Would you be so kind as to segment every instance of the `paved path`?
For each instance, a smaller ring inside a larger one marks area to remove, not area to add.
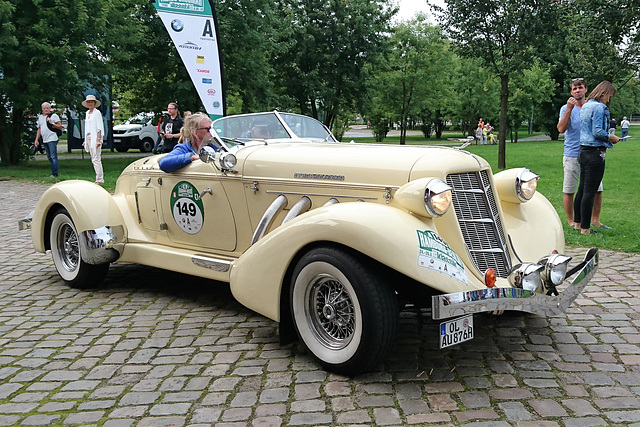
[[[46,186],[0,181],[0,426],[46,425],[151,426],[411,425],[528,426],[640,426],[640,256],[603,251],[601,267],[593,282],[565,315],[551,318],[518,314],[500,316],[476,315],[476,340],[441,352],[436,347],[437,326],[419,310],[402,312],[401,335],[389,360],[376,372],[351,379],[322,371],[299,346],[278,347],[277,324],[240,306],[232,297],[227,285],[134,265],[114,265],[101,288],[81,292],[66,287],[56,274],[49,255],[34,253],[28,232],[17,233],[17,221],[30,211]]]

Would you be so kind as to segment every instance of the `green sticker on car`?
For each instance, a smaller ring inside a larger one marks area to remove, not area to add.
[[[171,193],[170,202],[173,216],[176,223],[183,231],[189,234],[196,234],[202,229],[204,221],[204,207],[197,190],[190,182],[182,181],[175,185]]]
[[[436,233],[430,230],[421,231],[417,230],[418,241],[419,245],[418,258],[418,266],[440,272],[464,283],[468,285],[468,279],[462,261],[449,245]]]

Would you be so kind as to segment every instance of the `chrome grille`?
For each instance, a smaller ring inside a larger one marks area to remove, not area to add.
[[[496,202],[487,171],[456,174],[447,175],[447,182],[453,189],[453,206],[458,219],[461,232],[471,257],[478,270],[483,273],[490,267],[496,268],[497,277],[508,277],[511,265],[507,251],[506,240]]]

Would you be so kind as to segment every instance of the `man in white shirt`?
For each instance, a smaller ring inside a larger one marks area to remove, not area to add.
[[[621,139],[626,141],[626,140],[628,136],[630,123],[627,118],[625,115],[621,123],[622,135]]]
[[[47,102],[41,104],[42,114],[38,116],[37,123],[37,132],[34,144],[37,148],[40,143],[40,137],[42,137],[42,143],[51,165],[52,172],[50,177],[54,178],[58,177],[58,164],[57,151],[58,135],[55,131],[56,129],[60,131],[62,130],[62,123],[58,115],[54,113],[52,113],[51,104]]]

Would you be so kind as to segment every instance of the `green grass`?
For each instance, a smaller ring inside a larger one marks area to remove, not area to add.
[[[78,179],[95,182],[95,173],[89,155],[85,154],[84,160],[80,156],[79,150],[75,150],[77,158],[71,159],[59,159],[59,174],[58,178],[49,178],[51,171],[50,163],[46,160],[46,156],[42,155],[37,155],[43,159],[36,161],[30,161],[21,165],[8,167],[4,166],[0,167],[0,179],[7,179],[49,184],[65,180]],[[124,168],[135,160],[135,157],[117,158],[111,158],[104,156],[102,162],[105,182],[104,187],[111,192],[115,189],[116,180]],[[60,153],[59,156],[67,155]]]
[[[506,164],[508,168],[527,167],[541,176],[538,187],[539,191],[547,197],[556,209],[565,227],[565,238],[568,245],[584,247],[596,246],[602,249],[640,253],[640,232],[637,226],[640,210],[640,198],[634,196],[638,191],[635,187],[639,181],[640,169],[640,137],[616,144],[615,149],[607,151],[607,161],[604,179],[604,190],[601,218],[604,223],[615,228],[611,230],[604,230],[595,235],[583,236],[567,226],[562,204],[562,184],[563,174],[562,159],[563,145],[561,141],[521,141],[517,144],[507,143],[506,150]],[[73,155],[79,158],[60,160],[60,176],[57,180],[50,178],[50,166],[46,159],[31,161],[20,166],[0,167],[0,179],[11,179],[42,183],[52,183],[60,180],[79,179],[94,181],[95,176],[88,154],[81,160],[79,150],[75,150]],[[115,158],[105,152],[102,162],[105,176],[105,187],[112,192],[120,172],[135,158]],[[467,150],[484,158],[490,163],[494,173],[498,171],[498,147],[470,145]],[[447,138],[437,141],[433,138],[426,140],[421,136],[410,136],[408,140],[409,144],[443,144]],[[398,144],[399,137],[386,138],[384,144]],[[631,135],[640,135],[640,126],[632,126]],[[357,138],[356,142],[373,142],[373,138]],[[445,137],[459,137],[459,134],[446,134]],[[521,137],[527,137],[526,132]]]

